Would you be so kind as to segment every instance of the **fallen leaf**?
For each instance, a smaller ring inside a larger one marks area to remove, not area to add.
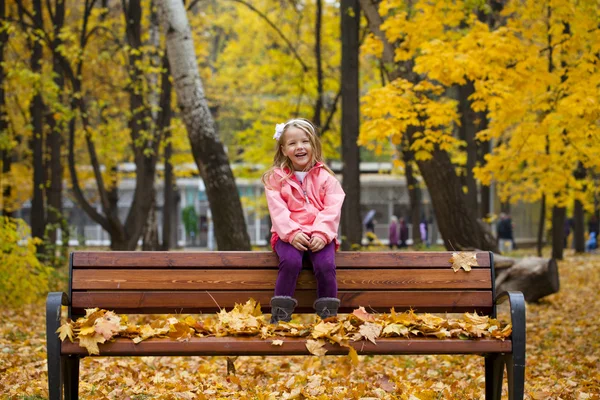
[[[456,272],[462,268],[466,271],[470,271],[472,266],[478,266],[478,264],[475,252],[454,252],[450,260],[454,272]]]
[[[282,346],[284,342],[282,341],[284,340],[273,340],[272,343],[272,345],[277,346]]]
[[[364,323],[364,324],[360,326],[359,331],[359,332],[361,336],[375,344],[376,343],[375,339],[378,338],[382,330],[381,326],[373,323],[367,322]]]
[[[74,333],[72,324],[68,323],[67,323],[63,325],[62,325],[57,329],[56,333],[58,333],[61,341],[64,341],[67,336],[72,343],[73,341]]]
[[[327,350],[322,347],[325,345],[325,341],[320,339],[318,340],[312,340],[308,339],[306,343],[306,347],[312,355],[322,356],[326,354]]]
[[[365,309],[365,308],[361,306],[357,309],[354,310],[352,314],[358,318],[359,319],[366,322],[371,322],[375,321],[375,319],[373,315],[368,313]]]

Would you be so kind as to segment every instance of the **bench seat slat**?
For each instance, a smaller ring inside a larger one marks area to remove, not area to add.
[[[259,338],[227,337],[206,337],[202,338],[194,337],[184,343],[169,339],[152,339],[136,344],[130,339],[118,339],[113,342],[99,345],[100,355],[123,356],[177,356],[250,355],[311,355],[306,348],[306,338],[279,338],[285,342],[282,346],[274,346],[270,343],[273,339],[263,340]],[[386,339],[378,339],[376,344],[366,341],[352,342],[351,344],[360,355],[370,355],[387,354],[391,355],[406,354],[475,354],[512,352],[512,342],[508,340],[503,341],[492,339],[479,340],[435,339]],[[76,343],[66,341],[62,343],[61,354],[68,354],[87,355],[87,350]],[[344,355],[348,353],[348,349],[334,344],[325,345],[329,355]]]
[[[200,292],[196,291],[182,292],[147,292],[143,291],[135,292],[130,291],[114,292],[74,292],[72,299],[73,310],[76,315],[83,314],[85,308],[99,307],[122,313],[137,313],[141,314],[152,313],[209,313],[220,311],[216,304],[230,311],[236,303],[245,303],[250,297],[260,302],[265,313],[269,312],[269,302],[273,294],[272,290],[267,291],[250,291],[244,292],[222,291]],[[480,312],[488,315],[493,307],[492,291],[346,291],[342,290],[338,293],[342,306],[340,312],[348,313],[361,306],[370,311],[388,312],[393,305],[398,312],[412,308],[419,312]],[[300,313],[304,312],[313,313],[312,305],[316,297],[315,290],[296,290],[295,297],[299,302],[296,312]]]
[[[208,269],[194,270],[187,269],[158,271],[150,269],[128,269],[122,270],[87,269],[83,270],[74,270],[72,288],[76,290],[83,289],[106,289],[119,290],[142,289],[173,290],[212,290],[216,288],[223,290],[262,290],[273,289],[277,276],[277,270],[212,270]],[[491,275],[489,270],[454,271],[450,268],[446,269],[415,269],[397,270],[373,269],[341,270],[337,271],[337,280],[339,289],[378,289],[382,290],[389,289],[491,289]],[[316,279],[311,271],[303,270],[298,278],[297,289],[316,288]]]
[[[139,267],[150,268],[194,268],[198,267],[209,268],[237,267],[250,268],[273,267],[278,265],[277,256],[272,252],[75,252],[73,256],[73,266],[77,268],[93,268],[97,267],[114,268]],[[430,267],[435,268],[451,266],[450,259],[453,252],[421,252],[417,253],[395,252],[337,252],[336,257],[336,264],[338,268],[361,268],[366,267],[391,268]],[[477,252],[477,258],[479,266],[473,268],[490,268],[489,252]]]

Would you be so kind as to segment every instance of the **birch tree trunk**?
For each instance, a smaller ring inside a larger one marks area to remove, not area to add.
[[[162,0],[157,2],[161,24],[165,33],[168,58],[179,105],[191,145],[194,158],[204,182],[215,225],[215,234],[219,250],[250,250],[250,242],[238,192],[228,159],[214,126],[214,122],[209,110],[198,68],[192,35],[183,2],[179,0]]]

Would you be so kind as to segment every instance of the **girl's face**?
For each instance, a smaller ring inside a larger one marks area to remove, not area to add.
[[[298,171],[302,171],[308,168],[312,161],[313,151],[308,134],[303,130],[294,126],[290,126],[285,132],[282,147],[283,154],[288,157],[291,161],[295,170]]]

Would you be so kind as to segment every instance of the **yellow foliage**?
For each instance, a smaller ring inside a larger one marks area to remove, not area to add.
[[[49,277],[52,269],[40,263],[36,256],[36,246],[40,241],[29,237],[29,228],[23,220],[0,217],[0,304],[7,306],[17,306],[35,302],[41,299],[47,294]]]

